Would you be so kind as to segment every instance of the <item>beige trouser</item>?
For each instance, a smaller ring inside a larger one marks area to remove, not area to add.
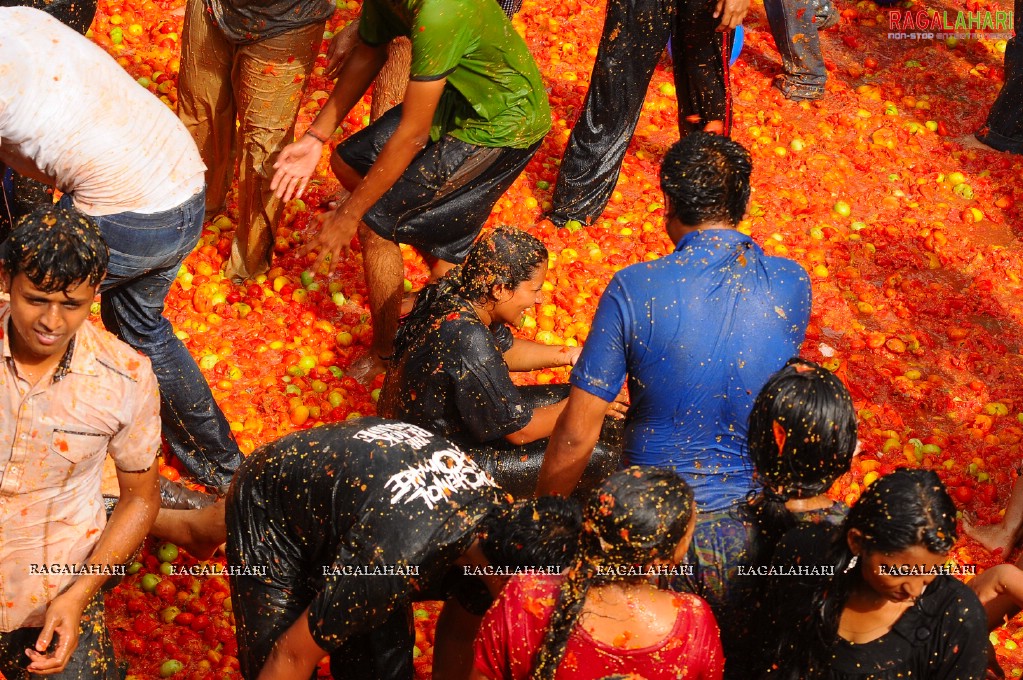
[[[227,276],[249,278],[265,272],[270,266],[275,230],[282,206],[269,187],[274,172],[273,165],[280,151],[293,140],[295,122],[305,84],[320,46],[324,24],[318,23],[250,44],[239,45],[229,42],[205,10],[203,0],[188,0],[184,25],[179,88],[179,117],[192,134],[207,168],[206,218],[224,210],[232,176],[234,155],[238,155],[238,221]]]

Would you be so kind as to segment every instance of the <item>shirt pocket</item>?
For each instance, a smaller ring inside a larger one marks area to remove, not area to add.
[[[83,429],[65,429],[55,428],[51,436],[50,449],[56,454],[73,464],[77,464],[94,457],[105,453],[110,437],[107,433],[90,431]]]

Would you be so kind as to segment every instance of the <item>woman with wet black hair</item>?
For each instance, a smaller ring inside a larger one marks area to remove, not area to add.
[[[568,385],[519,388],[512,382],[510,372],[574,365],[581,348],[545,345],[513,336],[510,327],[520,325],[526,310],[541,302],[541,291],[548,268],[548,250],[537,238],[513,227],[500,227],[474,243],[463,265],[452,269],[444,278],[425,287],[399,328],[395,342],[395,354],[382,391],[378,411],[385,416],[416,424],[463,446],[501,482],[504,489],[517,496],[532,494],[545,444],[539,441],[549,436],[566,402]],[[602,445],[591,468],[600,480],[615,468],[620,447]],[[611,409],[620,412],[625,408],[616,402]],[[520,447],[539,442],[525,451]],[[501,452],[514,452],[514,456],[503,456]]]
[[[758,540],[758,554],[763,562],[769,561],[774,546],[785,532],[804,522],[842,523],[848,507],[827,497],[826,493],[839,477],[849,471],[857,443],[857,420],[852,398],[842,381],[830,371],[813,362],[793,358],[765,384],[755,401],[749,418],[748,450],[755,469],[755,479],[762,487],[748,502],[748,510],[753,520]]]
[[[676,567],[687,550],[696,518],[692,489],[673,471],[647,467],[631,467],[613,474],[590,496],[583,512],[583,529],[577,562],[565,575],[523,576],[513,578],[486,616],[476,640],[474,679],[500,680],[592,678],[634,673],[643,678],[721,678],[723,660],[717,626],[708,605],[700,597],[658,589],[649,576]]]
[[[837,376],[817,363],[793,357],[768,380],[756,397],[749,418],[747,449],[755,470],[754,479],[759,488],[751,494],[733,522],[743,525],[749,549],[743,566],[722,564],[717,575],[733,599],[745,604],[737,608],[726,627],[727,674],[729,678],[748,678],[753,668],[758,668],[764,651],[754,648],[759,636],[749,632],[771,627],[774,612],[773,593],[765,590],[758,571],[769,564],[776,544],[787,531],[805,524],[840,525],[844,520],[849,507],[827,496],[829,489],[841,475],[849,471],[857,443],[856,413],[848,390]],[[714,563],[709,555],[703,562]]]
[[[764,661],[770,665],[763,677],[797,680],[869,678],[873,679],[916,678],[962,680],[985,678],[987,631],[985,613],[976,596],[963,583],[942,572],[956,538],[956,508],[936,473],[928,470],[901,469],[874,482],[851,509],[846,521],[836,530],[819,525],[790,530],[779,544],[771,564],[775,570],[814,569],[832,574],[817,579],[808,593],[806,581],[779,576],[772,580],[782,606],[775,611],[779,640]]]

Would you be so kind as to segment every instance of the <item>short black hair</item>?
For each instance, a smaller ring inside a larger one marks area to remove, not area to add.
[[[0,267],[12,278],[22,273],[40,290],[49,293],[68,290],[84,282],[97,286],[106,275],[109,258],[108,248],[96,224],[88,217],[76,211],[53,205],[38,207],[20,219],[6,240],[0,246]]]
[[[683,225],[694,226],[717,221],[727,222],[734,226],[741,221],[749,201],[752,161],[749,152],[740,144],[720,135],[697,131],[689,134],[670,148],[664,158],[661,169],[661,188],[670,203],[671,212]]]
[[[480,533],[480,548],[491,565],[512,568],[542,567],[557,566],[564,569],[574,562],[578,550],[582,521],[581,509],[577,500],[556,496],[546,496],[535,499],[520,500],[511,505],[495,509],[483,521]]]

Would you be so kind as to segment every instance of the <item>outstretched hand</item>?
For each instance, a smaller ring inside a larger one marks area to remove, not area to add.
[[[309,252],[318,251],[318,255],[312,267],[315,272],[326,261],[329,273],[333,271],[342,253],[350,252],[352,239],[356,236],[357,222],[353,222],[342,214],[341,208],[316,215],[313,219],[313,223],[318,230],[317,234],[298,251],[299,257],[305,257]]]
[[[322,154],[323,143],[309,135],[304,135],[283,149],[274,164],[276,171],[270,185],[271,189],[279,199],[286,202],[294,198],[299,198],[303,195],[309,180],[314,172]]]

